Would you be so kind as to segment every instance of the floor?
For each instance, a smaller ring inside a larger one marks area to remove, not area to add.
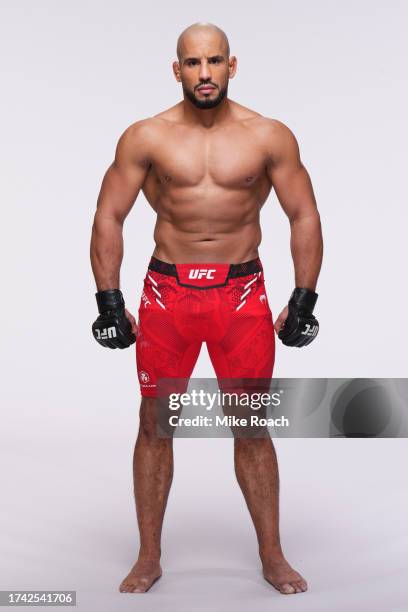
[[[1,443],[2,465],[8,465],[2,476],[1,532],[2,542],[0,561],[1,589],[72,589],[77,591],[77,607],[85,611],[158,610],[243,610],[302,610],[391,612],[408,609],[406,549],[408,544],[406,466],[407,451],[405,439],[276,439],[281,478],[281,532],[286,557],[311,585],[307,593],[288,596],[279,595],[261,576],[253,528],[233,473],[231,439],[179,439],[175,441],[175,476],[165,521],[163,540],[163,578],[145,595],[120,594],[117,587],[136,558],[137,535],[132,497],[131,462],[134,434],[125,418],[114,428],[112,417],[104,413],[99,420],[81,424],[80,432],[68,420],[55,435],[32,422],[30,428],[3,430]]]

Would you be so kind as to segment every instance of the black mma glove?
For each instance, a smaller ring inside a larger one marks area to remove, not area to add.
[[[317,335],[319,330],[319,323],[312,313],[318,297],[318,294],[310,290],[303,288],[295,288],[288,303],[288,315],[283,328],[279,331],[278,336],[285,345],[296,347],[302,347],[311,343]]]
[[[100,315],[92,325],[92,331],[95,339],[103,346],[108,347],[113,349],[118,348],[122,349],[128,347],[135,342],[136,338],[132,332],[131,325],[125,314],[125,304],[122,293],[119,289],[109,289],[111,290],[100,291],[95,294]]]

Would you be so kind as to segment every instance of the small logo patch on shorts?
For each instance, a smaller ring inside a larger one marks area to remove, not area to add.
[[[140,382],[145,383],[147,383],[150,379],[150,378],[147,372],[143,371],[139,371],[139,376]]]

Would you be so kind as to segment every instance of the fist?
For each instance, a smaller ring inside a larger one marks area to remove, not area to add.
[[[279,316],[275,323],[275,328],[282,343],[287,346],[300,347],[306,346],[312,342],[318,334],[319,328],[319,323],[313,314],[313,310],[318,297],[316,293],[307,289],[301,288],[296,288],[293,292],[288,304]]]
[[[97,342],[103,346],[114,349],[118,348],[122,349],[128,347],[135,342],[137,333],[137,327],[135,319],[125,308],[125,303],[121,291],[117,289],[111,290],[101,291],[96,294],[97,303],[100,314],[92,326],[92,333]]]

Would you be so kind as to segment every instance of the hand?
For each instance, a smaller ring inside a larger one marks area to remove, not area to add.
[[[275,330],[278,335],[281,329],[283,329],[285,321],[286,321],[288,314],[289,308],[288,310],[288,305],[286,305],[276,320],[274,324]]]
[[[300,348],[309,344],[314,340],[319,331],[319,323],[313,314],[313,310],[317,300],[318,296],[315,292],[305,288],[295,288],[292,294],[287,307],[282,312],[279,316],[275,324],[275,329],[278,329],[278,336],[282,342],[287,346],[296,347]]]
[[[136,342],[137,326],[134,316],[125,309],[125,304],[122,293],[119,289],[110,289],[108,290],[100,291],[96,294],[96,298],[100,315],[92,325],[92,330],[94,337],[102,346],[114,349],[118,348],[124,349]]]
[[[125,308],[125,314],[131,325],[132,333],[136,336],[137,336],[138,330],[138,328],[136,320],[134,316]]]

